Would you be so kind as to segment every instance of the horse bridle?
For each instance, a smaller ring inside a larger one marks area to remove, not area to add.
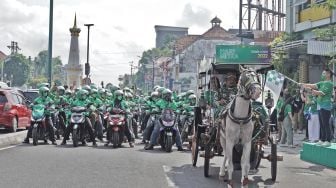
[[[261,86],[260,81],[259,83],[259,79],[256,75],[252,76],[257,78],[257,80],[253,79],[249,79],[242,85],[241,81],[240,84],[238,87],[239,88],[238,95],[242,97],[246,100],[250,100],[252,96],[251,95],[250,90],[251,92],[251,87],[255,85],[257,85]],[[256,74],[255,73],[255,72],[251,70],[247,70],[243,72],[249,72],[245,74]],[[241,77],[240,80],[242,80]],[[243,75],[245,76],[247,75]]]

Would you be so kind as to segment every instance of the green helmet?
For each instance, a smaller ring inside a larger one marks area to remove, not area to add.
[[[162,91],[162,98],[163,98],[167,100],[171,100],[172,95],[172,91],[168,89],[166,89]]]
[[[153,91],[154,91],[161,86],[157,85],[155,87],[154,85]]]
[[[90,86],[91,89],[98,89],[97,85],[93,83],[91,83]]]
[[[85,99],[86,95],[88,95],[88,91],[84,90],[85,89],[80,89],[76,94],[77,97],[81,99]]]
[[[92,89],[91,90],[91,94],[95,94],[93,95],[98,94],[98,90],[94,88]]]
[[[85,85],[81,87],[83,88],[82,89],[86,90],[86,91],[90,92],[91,88],[89,87],[91,86]]]
[[[104,88],[100,88],[98,91],[99,94],[105,94],[107,92]]]
[[[130,88],[126,87],[122,90],[126,93],[127,92],[131,92]]]
[[[39,92],[40,96],[46,97],[46,95],[47,97],[50,91],[48,87],[44,86],[39,88]]]
[[[49,88],[50,87],[49,83],[40,83],[38,86],[38,88],[42,87],[46,87]]]
[[[125,97],[128,99],[132,99],[133,97],[133,95],[131,93],[127,92],[126,94],[125,92]]]
[[[186,93],[187,96],[191,96],[189,95],[194,94],[194,91],[192,90],[188,90]]]
[[[112,97],[113,96],[111,92],[107,91],[106,93],[107,97]]]
[[[58,86],[57,89],[58,94],[63,95],[65,94],[65,88],[62,86]]]
[[[69,89],[68,88],[65,92],[66,95],[71,95],[72,93],[73,92]]]
[[[159,93],[155,91],[151,93],[151,97],[159,97]]]
[[[116,90],[114,93],[114,94],[116,97],[121,96],[123,96],[124,95],[122,90]]]

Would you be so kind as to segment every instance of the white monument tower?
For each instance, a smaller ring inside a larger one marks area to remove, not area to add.
[[[66,74],[67,76],[66,81],[67,79],[67,85],[72,88],[76,88],[80,87],[82,81],[83,73],[83,69],[81,64],[80,63],[79,52],[79,48],[78,39],[80,31],[81,31],[80,28],[77,28],[76,17],[76,13],[75,15],[74,24],[72,28],[70,28],[71,38],[70,48],[69,55],[68,64],[65,65]]]

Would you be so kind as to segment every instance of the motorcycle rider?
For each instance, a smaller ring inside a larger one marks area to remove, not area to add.
[[[151,95],[146,102],[146,106],[147,110],[146,111],[146,115],[143,123],[146,125],[144,131],[143,136],[142,143],[146,143],[147,138],[149,141],[150,137],[150,134],[149,136],[150,131],[154,126],[155,122],[152,122],[152,120],[151,116],[156,114],[158,107],[157,109],[156,103],[159,99],[159,93],[156,91],[155,91],[151,93]]]
[[[65,96],[65,89],[63,86],[59,86],[58,85],[57,90],[54,100],[55,104],[58,108],[59,114],[58,112],[58,117],[54,117],[59,119],[59,127],[56,126],[57,130],[56,130],[57,132],[56,133],[57,139],[60,139],[59,130],[61,129],[64,131],[66,127],[65,123],[66,121],[65,106],[67,102]],[[54,123],[56,123],[55,121]]]
[[[45,86],[43,86],[39,88],[39,97],[38,97],[35,99],[33,104],[36,105],[40,105],[49,106],[53,104],[53,100],[48,96],[50,92],[49,88]],[[45,123],[49,134],[49,138],[53,145],[57,145],[55,140],[53,123],[51,118],[50,116],[50,112],[46,111]],[[32,123],[28,130],[27,135],[23,142],[29,144],[29,137],[33,136],[32,135],[33,126]],[[46,139],[45,142],[47,142]]]
[[[126,119],[130,111],[125,100],[124,99],[124,94],[122,90],[116,90],[114,94],[115,98],[109,105],[109,108],[118,108],[126,112]],[[134,147],[134,135],[131,131],[130,125],[127,124],[129,123],[126,123],[125,128],[125,134],[128,140],[130,147]],[[107,139],[108,141],[112,138],[107,137]],[[109,141],[105,145],[106,146],[108,146]],[[108,132],[107,135],[110,135]],[[107,110],[110,111],[111,109]],[[109,131],[108,129],[107,131]]]
[[[138,135],[135,135],[134,133],[137,133],[137,130],[133,130],[135,129],[133,128],[137,128],[137,125],[134,127],[133,126],[134,123],[137,124],[136,120],[136,115],[138,114],[135,114],[136,107],[136,103],[134,101],[132,93],[128,92],[126,93],[125,94],[125,99],[126,103],[130,110],[130,113],[128,119],[128,124],[130,128],[131,128],[134,135],[135,138],[138,138]]]
[[[103,129],[102,120],[100,114],[101,113],[97,110],[96,110],[90,114],[90,119],[94,129],[97,131],[97,138],[101,141],[103,141]],[[90,94],[89,101],[94,104],[93,105],[96,109],[100,109],[98,108],[102,107],[103,103],[99,96],[98,91],[98,90],[93,87]]]
[[[88,101],[87,96],[88,92],[85,90],[81,89],[79,90],[78,90],[76,94],[76,98],[72,101],[71,106],[72,107],[80,106],[81,107],[85,107],[87,108],[91,106],[90,101]],[[84,121],[85,127],[90,137],[93,146],[97,146],[93,132],[92,125],[90,120],[88,116],[89,116],[88,112],[86,112],[85,115],[85,123]],[[63,140],[61,144],[64,145],[66,144],[66,140],[69,139],[70,132],[72,132],[73,127],[68,125],[65,131]],[[86,145],[85,141],[82,141],[83,145]]]
[[[177,111],[177,107],[176,103],[172,100],[172,91],[171,91],[168,89],[164,89],[162,92],[162,99],[161,99],[155,104],[159,107],[160,111],[163,111],[165,109],[171,109],[175,111]],[[145,145],[145,150],[153,150],[153,149],[156,144],[158,136],[159,137],[161,125],[158,120],[156,120],[153,132],[152,133],[150,138],[150,142],[146,147]],[[180,133],[178,129],[176,129],[176,145],[178,149],[178,151],[184,151],[183,147],[182,149],[182,144],[181,137]]]

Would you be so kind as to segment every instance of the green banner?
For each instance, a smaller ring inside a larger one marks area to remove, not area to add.
[[[217,45],[216,48],[216,64],[270,64],[271,56],[270,48],[266,46],[256,45]]]

